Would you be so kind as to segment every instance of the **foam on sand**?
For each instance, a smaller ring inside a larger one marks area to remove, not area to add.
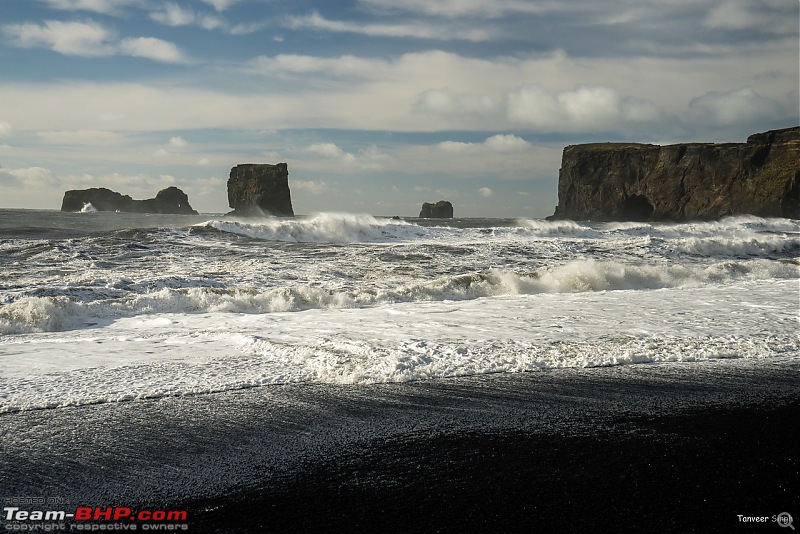
[[[296,313],[249,314],[208,312],[200,314],[159,313],[119,319],[109,324],[68,332],[0,337],[0,411],[26,410],[177,395],[197,394],[275,384],[304,382],[348,384],[426,380],[489,373],[529,372],[566,367],[587,367],[678,362],[710,362],[731,358],[770,359],[800,357],[800,339],[796,327],[796,281],[743,282],[733,287],[709,286],[660,290],[519,295],[458,301],[440,301],[385,304],[368,309],[312,310]]]

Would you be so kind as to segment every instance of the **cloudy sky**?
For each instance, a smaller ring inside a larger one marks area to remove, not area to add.
[[[750,133],[798,124],[799,45],[797,0],[192,0],[1,0],[0,21],[0,207],[58,208],[65,189],[105,186],[143,199],[172,184],[184,189],[199,212],[227,212],[226,180],[231,167],[239,163],[288,163],[295,212],[343,211],[384,215],[416,215],[423,201],[452,200],[457,216],[545,217],[553,212],[562,149],[565,145],[595,141],[638,141],[662,144],[685,141],[744,141]]]

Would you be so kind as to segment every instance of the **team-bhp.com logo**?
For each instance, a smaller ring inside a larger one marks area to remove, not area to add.
[[[73,511],[63,510],[24,510],[17,506],[7,506],[3,507],[4,530],[9,531],[30,532],[34,531],[87,530],[91,531],[126,530],[175,531],[188,531],[187,519],[188,515],[187,510],[143,510],[135,511],[128,507],[100,507],[78,506]]]

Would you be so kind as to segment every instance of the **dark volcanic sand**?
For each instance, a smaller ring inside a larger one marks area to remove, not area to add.
[[[190,532],[383,531],[414,532],[533,532],[543,530],[586,532],[791,532],[774,524],[744,524],[736,515],[771,516],[785,511],[800,517],[800,361],[790,358],[771,361],[728,361],[705,364],[650,365],[487,376],[415,383],[366,386],[289,385],[189,397],[180,397],[2,415],[0,419],[0,495],[53,495],[67,498],[77,505],[188,508]]]

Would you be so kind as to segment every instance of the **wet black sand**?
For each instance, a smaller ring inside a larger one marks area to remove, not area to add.
[[[216,507],[195,516],[208,529],[223,532],[231,525],[287,531],[496,532],[570,531],[576,529],[593,532],[710,532],[752,531],[753,525],[739,524],[737,514],[770,515],[798,508],[800,466],[794,444],[799,433],[788,424],[800,415],[798,402],[764,409],[710,409],[652,421],[619,420],[626,428],[590,436],[561,436],[519,433],[499,434],[479,433],[379,444],[361,457],[330,465],[314,466],[288,484],[209,503]]]
[[[736,515],[771,516],[783,512],[800,515],[800,361],[790,358],[766,362],[726,361],[707,364],[653,365],[486,376],[395,385],[357,386],[281,386],[190,397],[181,397],[0,415],[0,498],[12,495],[58,495],[77,505],[188,508],[191,532],[505,532],[566,531],[603,532],[790,532],[774,524],[742,524]]]

